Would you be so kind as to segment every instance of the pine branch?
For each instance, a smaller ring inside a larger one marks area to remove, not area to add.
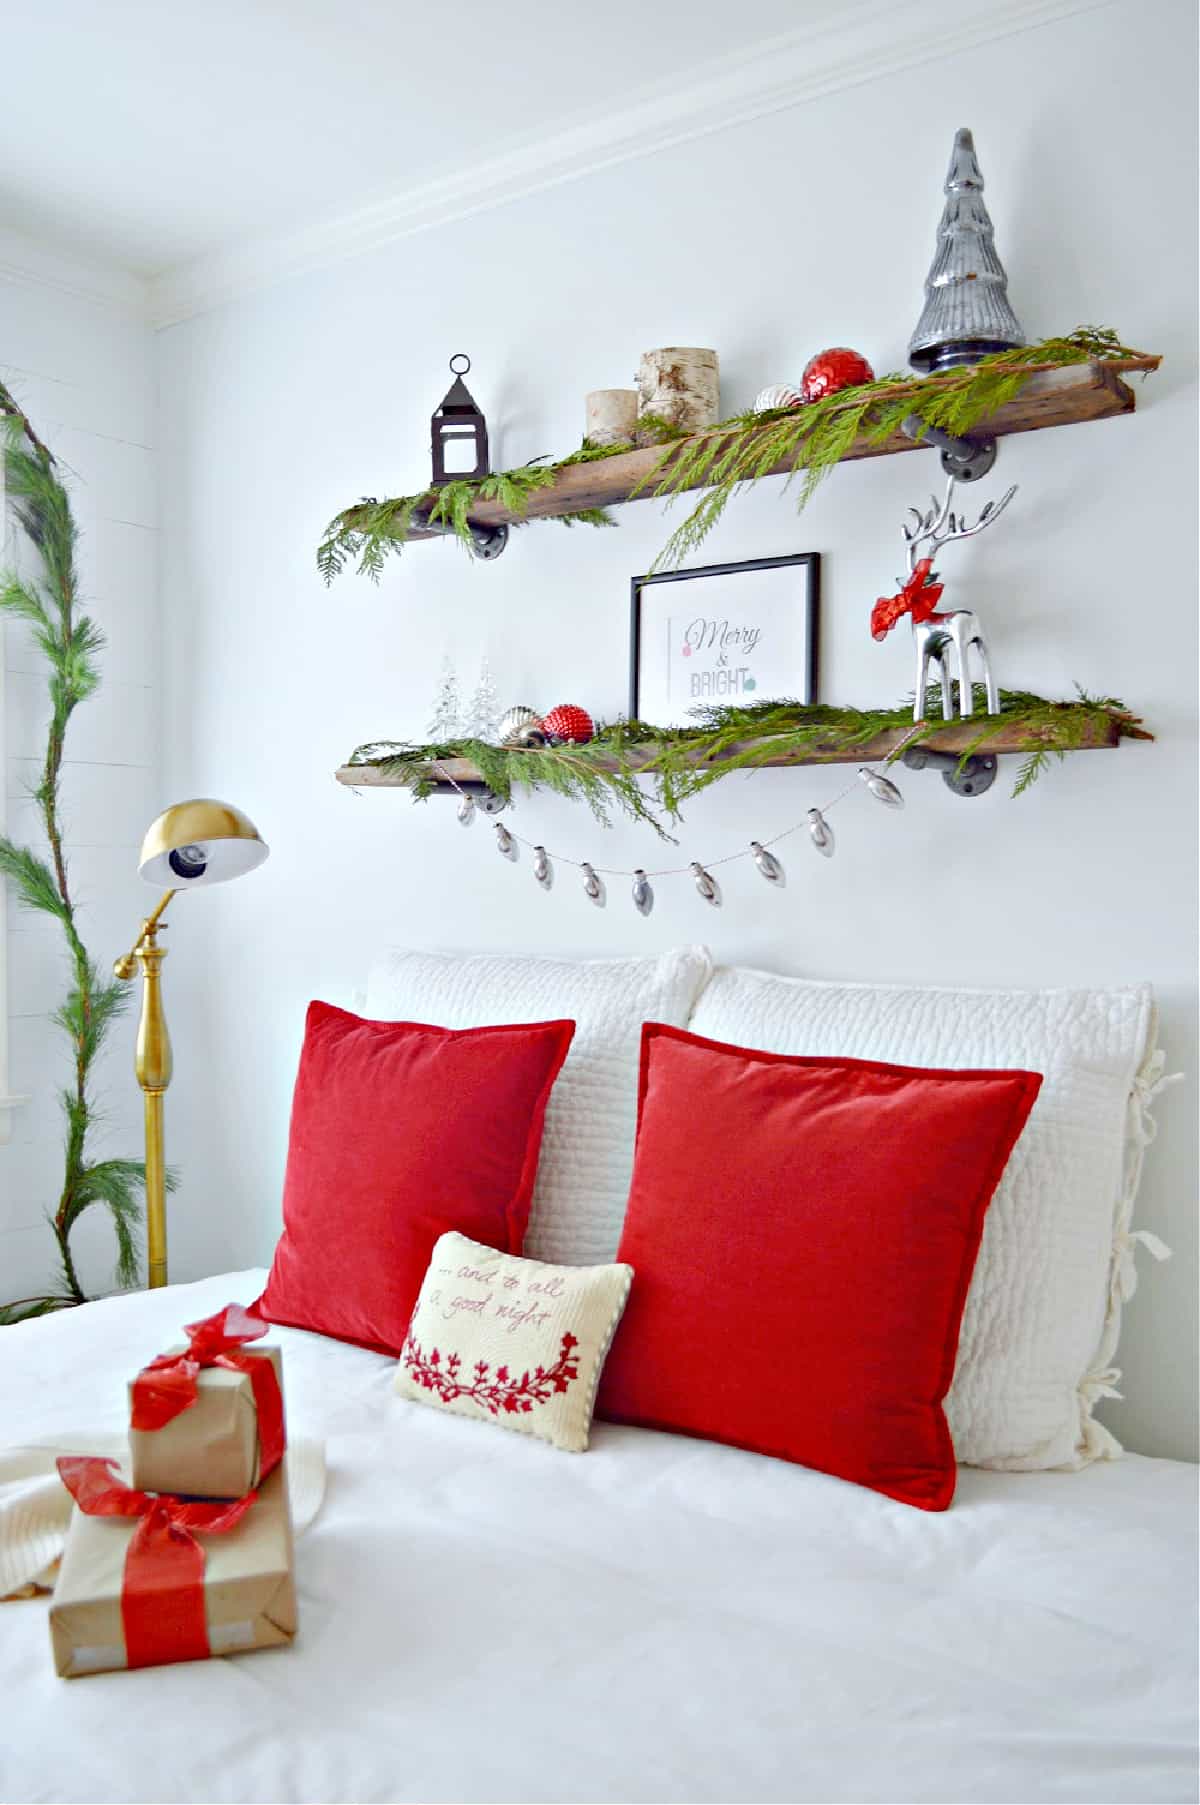
[[[0,609],[17,619],[23,620],[35,627],[41,634],[49,635],[53,630],[42,601],[34,590],[15,576],[9,576],[0,587]]]
[[[69,915],[51,869],[29,849],[20,847],[6,837],[0,836],[0,875],[11,882],[21,905],[51,915],[64,923],[68,921]]]
[[[597,527],[616,527],[618,522],[608,509],[601,507],[592,507],[575,510],[569,513],[547,517],[557,520],[560,524],[569,528],[581,524],[585,524]]]
[[[69,1036],[81,1055],[85,1066],[91,1067],[112,1023],[128,1006],[129,994],[126,986],[117,982],[101,983],[95,968],[88,960],[84,983],[73,987],[52,1018]]]
[[[29,444],[45,469],[54,469],[55,461],[49,450],[37,435],[28,417],[5,386],[0,382],[0,413],[4,418],[8,442],[18,448],[23,440]]]
[[[1049,766],[1051,754],[1047,749],[1039,749],[1026,756],[1020,765],[1012,793],[1014,797],[1019,796],[1027,791]],[[1060,752],[1056,755],[1061,759],[1064,755]]]
[[[33,793],[49,850],[49,860],[0,837],[0,877],[9,879],[23,905],[55,917],[62,930],[72,976],[67,994],[52,1018],[70,1041],[73,1081],[60,1092],[65,1131],[63,1179],[57,1206],[51,1218],[66,1294],[23,1300],[0,1314],[0,1321],[16,1320],[86,1300],[71,1255],[70,1233],[85,1209],[98,1202],[108,1209],[117,1243],[117,1277],[122,1284],[136,1283],[139,1161],[89,1161],[88,1140],[93,1114],[89,1091],[93,1067],[109,1027],[126,1002],[124,987],[101,977],[79,934],[64,848],[59,799],[66,736],[73,711],[95,692],[100,680],[98,656],[104,642],[100,629],[88,616],[78,613],[77,534],[69,494],[59,477],[56,462],[6,387],[0,382],[5,487],[20,526],[40,557],[41,571],[37,584],[8,573],[0,579],[0,611],[29,625],[46,662],[49,717],[41,776]]]
[[[112,1158],[86,1166],[80,1174],[74,1202],[75,1220],[91,1203],[102,1202],[111,1214],[118,1245],[116,1276],[120,1284],[130,1288],[138,1282],[145,1181],[144,1161]],[[167,1192],[176,1189],[177,1176],[169,1171],[166,1176]]]
[[[18,1300],[10,1304],[0,1307],[0,1326],[11,1326],[74,1306],[78,1301],[73,1296],[48,1295]]]
[[[558,461],[556,468],[561,469],[576,465],[604,461],[612,457],[624,455],[637,449],[633,441],[618,442],[608,445],[595,444],[585,437],[579,449]]]

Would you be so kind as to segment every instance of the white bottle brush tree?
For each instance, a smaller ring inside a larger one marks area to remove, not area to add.
[[[459,736],[461,729],[461,711],[458,680],[452,660],[447,655],[443,660],[433,711],[427,726],[427,734],[430,744],[442,744],[452,741]]]
[[[498,731],[500,713],[497,688],[488,659],[485,654],[481,660],[478,682],[468,707],[463,732],[463,737],[494,744]]]
[[[96,1060],[109,1029],[127,1001],[127,987],[101,973],[82,942],[64,849],[60,805],[60,781],[67,731],[74,710],[98,688],[102,633],[80,609],[75,555],[77,535],[69,497],[55,461],[6,387],[0,383],[5,485],[19,526],[36,556],[38,575],[0,574],[0,614],[25,623],[47,664],[49,721],[40,779],[32,793],[46,839],[46,856],[0,835],[0,879],[8,879],[20,904],[54,918],[60,924],[69,978],[67,993],[52,1017],[70,1045],[70,1077],[61,1094],[65,1130],[64,1165],[59,1196],[45,1200],[61,1274],[60,1290],[0,1304],[0,1325],[87,1301],[71,1254],[70,1235],[85,1210],[98,1203],[109,1210],[116,1238],[116,1281],[130,1287],[139,1280],[139,1235],[144,1199],[144,1162],[130,1158],[94,1158],[89,1143],[94,1124],[92,1086]]]

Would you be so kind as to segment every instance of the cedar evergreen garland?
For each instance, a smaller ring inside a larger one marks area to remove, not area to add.
[[[614,808],[670,839],[659,815],[678,823],[684,801],[735,772],[760,768],[782,755],[815,762],[835,751],[852,752],[885,731],[907,732],[913,746],[943,729],[940,687],[927,690],[926,718],[914,733],[911,699],[894,709],[860,710],[782,700],[748,705],[712,705],[695,710],[696,725],[669,730],[626,719],[602,726],[586,746],[563,744],[529,749],[507,748],[469,739],[435,745],[374,742],[358,747],[349,765],[372,766],[411,790],[414,800],[424,800],[446,784],[438,769],[441,760],[470,759],[490,791],[507,802],[516,790],[545,788],[587,804],[600,824],[610,826]],[[1093,698],[1080,690],[1074,702],[1050,701],[1026,691],[1001,691],[1001,715],[976,714],[977,731],[960,754],[960,762],[987,750],[998,730],[1020,723],[1032,744],[1017,773],[1013,795],[1024,793],[1055,758],[1086,743],[1094,729],[1115,724],[1120,737],[1151,739],[1138,717],[1115,698]],[[982,686],[976,686],[976,707],[986,705]]]
[[[62,1290],[0,1306],[0,1324],[18,1321],[86,1301],[71,1254],[70,1234],[86,1209],[99,1202],[109,1210],[116,1239],[116,1279],[123,1287],[136,1285],[139,1275],[139,1234],[145,1178],[143,1161],[120,1158],[93,1159],[88,1145],[95,1114],[90,1085],[96,1060],[111,1025],[127,1004],[127,986],[101,975],[80,936],[64,848],[60,804],[60,780],[67,729],[74,711],[99,685],[98,655],[104,643],[99,627],[80,610],[75,556],[77,533],[69,497],[54,458],[6,387],[0,382],[0,412],[6,489],[20,526],[39,558],[41,575],[24,579],[15,572],[0,574],[0,612],[27,624],[48,665],[50,717],[40,779],[32,792],[48,844],[48,860],[0,835],[0,879],[9,879],[20,903],[55,919],[62,929],[71,977],[67,995],[52,1018],[68,1037],[72,1053],[72,1079],[60,1094],[66,1129],[62,1186],[50,1223],[61,1268]]]
[[[928,425],[962,436],[1011,400],[1035,373],[1098,360],[1142,360],[1144,355],[1123,344],[1113,329],[1083,326],[1065,336],[997,354],[929,376],[896,373],[839,391],[800,408],[741,414],[702,434],[689,436],[658,420],[638,422],[640,438],[649,426],[664,453],[635,493],[674,502],[689,487],[702,486],[702,493],[653,565],[654,570],[678,565],[703,542],[739,490],[771,475],[782,462],[801,475],[796,511],[802,510],[821,481],[860,435],[872,444],[883,444],[915,410]],[[369,496],[333,519],[317,551],[318,568],[328,584],[351,564],[377,582],[389,555],[399,552],[417,517],[424,524],[446,527],[471,552],[470,511],[480,500],[497,500],[520,521],[534,493],[553,484],[563,468],[633,451],[632,443],[597,448],[586,441],[576,453],[551,464],[542,459],[476,480],[455,480],[436,490],[381,501]],[[614,525],[608,510],[593,508],[558,517],[565,524]]]

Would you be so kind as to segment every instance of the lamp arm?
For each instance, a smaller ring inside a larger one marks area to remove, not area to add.
[[[137,957],[147,943],[153,945],[158,925],[175,893],[175,889],[168,889],[163,894],[150,916],[142,921],[137,938],[129,953],[114,961],[114,976],[123,981],[129,981],[135,974]]]

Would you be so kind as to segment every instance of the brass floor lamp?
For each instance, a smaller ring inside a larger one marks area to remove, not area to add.
[[[151,1288],[167,1284],[163,1097],[172,1076],[172,1052],[162,1005],[160,972],[166,949],[158,944],[158,932],[166,930],[162,917],[177,891],[230,880],[256,867],[267,858],[269,849],[250,820],[233,806],[210,799],[197,799],[174,805],[156,819],[146,833],[139,860],[139,873],[147,883],[168,886],[151,914],[142,922],[132,951],[115,962],[114,973],[120,980],[132,980],[139,965],[144,979],[134,1072],[144,1094],[148,1283]]]

